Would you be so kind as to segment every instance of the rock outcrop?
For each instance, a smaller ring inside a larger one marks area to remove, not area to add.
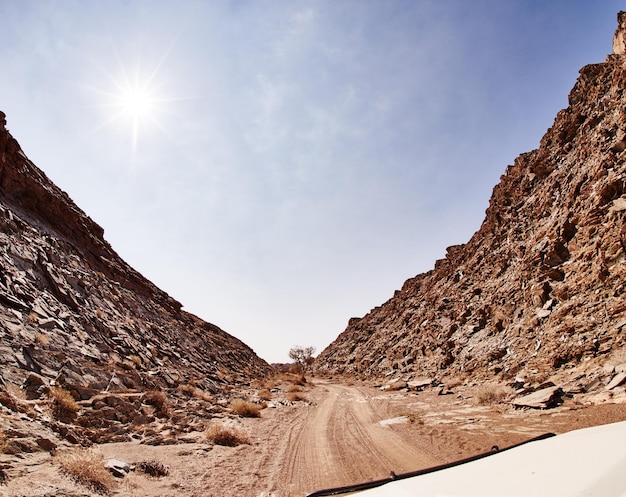
[[[352,318],[346,329],[315,361],[320,372],[358,374],[368,376],[396,375],[437,377],[443,374],[507,378],[550,375],[557,371],[571,371],[573,377],[584,367],[602,368],[611,354],[618,355],[625,345],[626,317],[626,59],[624,48],[626,13],[618,15],[619,27],[615,37],[615,53],[607,57],[606,62],[585,66],[569,96],[569,106],[559,112],[552,126],[542,138],[539,149],[521,155],[507,169],[494,189],[483,225],[466,244],[448,248],[445,259],[437,261],[433,270],[407,280],[391,299],[362,318]]]
[[[173,388],[190,382],[207,391],[267,374],[271,368],[243,343],[220,329],[182,310],[181,305],[126,264],[103,238],[103,229],[85,214],[28,159],[17,142],[6,129],[5,115],[0,112],[0,337],[0,364],[2,375],[0,381],[17,385],[34,381],[27,393],[34,399],[39,389],[55,385],[65,388],[78,400],[86,400],[98,392]]]

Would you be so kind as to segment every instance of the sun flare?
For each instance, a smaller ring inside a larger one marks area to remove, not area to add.
[[[134,60],[122,57],[116,47],[112,52],[115,56],[113,69],[97,64],[102,79],[98,84],[87,86],[100,101],[94,105],[102,109],[102,121],[93,131],[107,129],[130,141],[131,154],[134,158],[139,148],[140,135],[147,138],[157,132],[167,134],[165,128],[166,116],[171,110],[172,103],[180,99],[167,95],[171,90],[171,85],[164,77],[166,60],[173,45],[150,63],[146,63],[144,56],[139,51]]]
[[[128,88],[121,93],[119,102],[121,110],[126,116],[135,119],[143,119],[151,116],[152,113],[156,110],[157,102],[156,100],[146,88]]]

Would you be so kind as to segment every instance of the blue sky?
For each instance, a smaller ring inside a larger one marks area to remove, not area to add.
[[[518,154],[534,149],[559,110],[567,106],[567,96],[583,64],[602,62],[609,53],[620,2],[577,0],[480,0],[184,1],[0,0],[1,62],[0,107],[7,115],[8,127],[29,157],[105,230],[105,237],[126,261],[182,303],[186,309],[243,340],[268,362],[285,361],[292,345],[314,345],[319,352],[344,330],[349,318],[363,315],[392,296],[406,279],[432,268],[447,246],[466,242],[480,226],[493,187]]]

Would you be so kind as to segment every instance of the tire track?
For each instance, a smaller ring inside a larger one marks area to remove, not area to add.
[[[297,422],[289,429],[286,441],[276,487],[278,497],[300,497],[316,489],[340,486],[386,477],[392,471],[399,473],[432,465],[438,462],[428,453],[394,431],[392,426],[380,426],[380,419],[368,399],[355,387],[329,383],[319,385],[311,391],[318,405],[307,409],[305,417],[297,417],[302,422],[297,426]]]

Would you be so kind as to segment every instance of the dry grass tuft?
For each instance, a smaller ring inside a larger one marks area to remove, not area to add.
[[[194,397],[197,389],[195,385],[190,382],[188,383],[179,385],[177,389],[179,392],[185,395],[190,397]]]
[[[301,392],[302,390],[302,389],[299,385],[293,384],[287,388],[287,392]]]
[[[266,378],[261,384],[260,386],[264,386],[266,388],[272,390],[270,389],[276,388],[279,384],[280,382],[275,378]]]
[[[68,391],[62,388],[56,387],[52,387],[49,392],[53,404],[52,409],[54,417],[60,420],[70,420],[75,418],[77,413],[80,409],[79,405]]]
[[[511,394],[511,389],[502,385],[492,384],[483,384],[476,389],[474,396],[476,403],[480,405],[495,404],[500,403],[505,398]]]
[[[114,484],[114,479],[110,472],[105,468],[102,455],[96,452],[92,449],[78,448],[59,453],[56,458],[62,472],[81,484],[101,494],[109,494]]]
[[[195,386],[195,382],[193,380],[186,384],[183,384],[178,387],[178,391],[183,394],[189,397],[192,397],[209,402],[213,401],[211,394]]]
[[[130,355],[128,359],[133,364],[135,368],[140,367],[142,367],[143,363],[143,360],[137,355]]]
[[[250,442],[248,437],[243,433],[235,429],[217,425],[211,425],[204,433],[205,438],[218,445],[233,447],[243,444],[249,444]]]
[[[298,385],[303,386],[307,384],[307,381],[305,376],[301,374],[302,375],[295,375],[295,377],[291,380],[294,385]]]
[[[240,416],[245,417],[260,417],[260,413],[261,407],[258,405],[251,402],[246,401],[242,399],[235,399],[229,405],[230,409]]]
[[[168,417],[170,413],[170,409],[168,403],[166,394],[163,391],[152,390],[148,391],[144,394],[144,401],[146,404],[154,406],[156,411],[156,414],[161,417]]]
[[[142,461],[136,464],[136,469],[139,471],[154,477],[168,476],[170,470],[169,466],[155,460],[150,460],[148,461]]]
[[[268,401],[272,399],[272,394],[269,389],[264,389],[257,392],[257,397],[261,400]]]
[[[291,392],[286,395],[286,399],[291,402],[302,401],[308,401],[307,397],[297,392]]]

